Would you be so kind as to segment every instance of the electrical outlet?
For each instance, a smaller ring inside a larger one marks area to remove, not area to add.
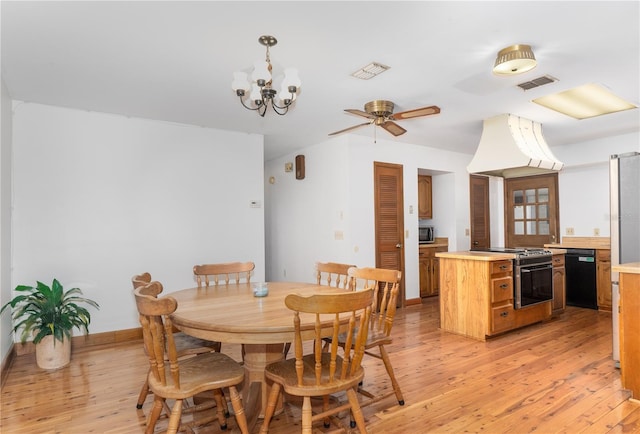
[[[599,236],[600,234],[600,229],[598,228],[594,228],[593,232],[594,236]]]
[[[573,236],[574,234],[574,228],[572,227],[567,227],[566,230],[566,235]]]
[[[341,231],[335,231],[334,234],[334,239],[337,240],[343,240],[344,238],[343,232]]]

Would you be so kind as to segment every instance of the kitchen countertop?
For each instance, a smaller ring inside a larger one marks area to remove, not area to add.
[[[567,250],[565,248],[561,248],[547,247],[551,245],[544,245],[545,249],[550,251],[553,255],[560,254],[566,254],[567,252]]]
[[[427,243],[419,244],[419,248],[431,248],[444,247],[448,247],[448,243],[446,242],[435,242],[433,243]]]
[[[440,258],[469,260],[486,261],[511,260],[515,258],[515,254],[511,253],[483,252],[484,251],[460,251],[456,252],[438,252],[434,255]]]
[[[564,249],[573,248],[604,250],[610,250],[610,237],[563,237],[560,243],[543,244],[545,248],[560,248]]]
[[[612,266],[612,271],[622,273],[640,274],[640,262],[635,262],[631,263],[626,263],[618,265]]]

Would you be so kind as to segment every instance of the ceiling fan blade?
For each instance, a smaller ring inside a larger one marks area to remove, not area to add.
[[[376,117],[376,115],[371,114],[361,110],[355,109],[345,109],[344,111],[355,115],[365,117],[371,119],[375,119]]]
[[[383,123],[380,126],[390,133],[395,136],[398,136],[403,134],[408,130],[406,130],[397,124],[391,121],[387,121]]]
[[[340,134],[345,132],[364,126],[369,125],[373,122],[367,122],[365,123],[364,123],[346,128],[332,133],[329,133],[329,136]]]
[[[425,107],[406,111],[393,114],[389,119],[398,120],[406,119],[436,114],[440,113],[440,108],[436,106],[428,106],[430,107]]]

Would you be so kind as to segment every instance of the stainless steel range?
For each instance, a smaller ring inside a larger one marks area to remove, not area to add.
[[[551,251],[540,248],[488,248],[488,252],[510,253],[514,254],[513,265],[514,273],[514,308],[518,309],[536,304],[553,300],[553,284],[552,255]]]

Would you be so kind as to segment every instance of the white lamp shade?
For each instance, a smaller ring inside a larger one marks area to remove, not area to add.
[[[247,73],[243,72],[234,72],[234,78],[232,82],[232,88],[235,92],[240,89],[244,90],[246,93],[250,88],[250,84],[247,77],[248,77]]]
[[[301,82],[299,78],[297,69],[293,68],[286,68],[284,71],[285,74],[282,85],[285,90],[290,86],[295,86],[299,89],[301,85]]]
[[[250,99],[251,101],[260,100],[262,99],[262,96],[260,91],[260,87],[255,83],[252,85],[252,89],[250,95]]]
[[[259,61],[254,64],[254,69],[252,75],[252,79],[254,82],[260,79],[266,80],[264,81],[267,82],[271,80],[271,74],[268,68],[268,63],[263,61]]]

